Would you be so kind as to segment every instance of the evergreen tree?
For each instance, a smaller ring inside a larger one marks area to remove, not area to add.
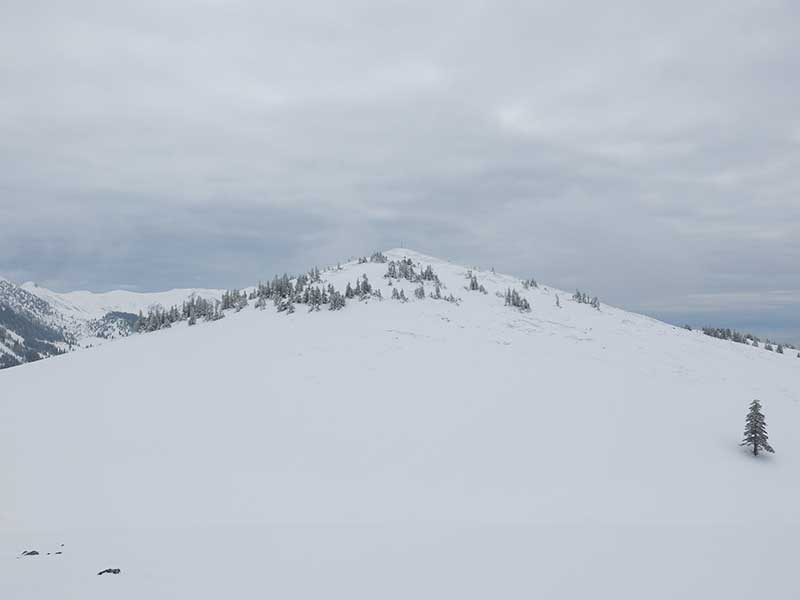
[[[434,281],[438,278],[429,264],[421,274],[421,279],[425,281]]]
[[[417,274],[415,274],[413,260],[405,258],[398,263],[397,270],[398,278],[403,279],[410,281],[417,281],[419,278]]]
[[[335,290],[330,290],[329,310],[333,311],[336,310],[340,310],[345,307],[345,297],[339,292]]]
[[[379,263],[386,263],[387,259],[385,255],[384,255],[380,252],[374,252],[370,258],[370,262]]]
[[[361,290],[363,295],[367,295],[373,292],[373,288],[366,274],[362,274],[363,280],[361,284]]]
[[[505,298],[505,306],[512,306],[518,308],[523,311],[530,311],[531,307],[527,299],[523,298],[517,291],[516,289],[511,289],[509,288],[506,293]]]
[[[761,412],[761,405],[758,400],[754,400],[750,405],[748,414],[746,418],[746,425],[744,433],[744,438],[740,445],[743,446],[752,446],[753,450],[753,454],[757,456],[760,450],[772,453],[774,453],[773,449],[769,444],[764,415]]]

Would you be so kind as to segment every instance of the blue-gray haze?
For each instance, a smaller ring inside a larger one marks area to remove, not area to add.
[[[479,263],[569,289],[580,287],[606,301],[673,321],[736,327],[790,341],[800,341],[800,48],[800,3],[768,0],[706,1],[353,1],[321,2],[209,0],[68,1],[4,0],[0,4],[0,274],[15,281],[33,280],[56,289],[158,289],[177,286],[241,286],[268,276],[400,244],[467,263]]]

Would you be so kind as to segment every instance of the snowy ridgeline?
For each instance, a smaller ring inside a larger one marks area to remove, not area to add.
[[[457,305],[461,303],[463,292],[478,292],[485,295],[489,293],[487,286],[493,289],[493,293],[504,300],[504,305],[525,312],[531,311],[532,305],[525,295],[526,291],[539,288],[536,281],[497,275],[493,270],[488,274],[487,285],[480,282],[477,270],[461,268],[409,250],[395,249],[386,253],[380,252],[350,262],[321,270],[316,267],[298,276],[284,275],[244,290],[235,289],[224,292],[219,301],[193,297],[170,307],[155,306],[146,314],[140,313],[135,329],[140,332],[156,331],[184,321],[193,326],[198,320],[215,321],[224,317],[228,310],[240,311],[251,304],[256,309],[264,309],[271,304],[279,312],[291,314],[302,305],[309,313],[325,309],[333,311],[341,310],[350,302],[380,301],[387,299],[403,302],[411,300],[438,300]],[[600,310],[600,301],[578,291],[572,297],[573,301]],[[561,309],[561,297],[555,293],[550,300]],[[434,268],[433,264],[446,272],[442,279]],[[497,284],[506,285],[504,289],[497,289]]]
[[[489,293],[487,287],[508,306],[526,312],[533,309],[530,297],[541,292],[536,280],[499,276],[492,271],[455,267],[443,261],[408,250],[393,250],[320,271],[316,268],[298,276],[285,275],[244,290],[181,289],[154,293],[116,291],[103,293],[79,292],[57,293],[32,283],[17,286],[0,278],[0,369],[57,355],[68,351],[100,345],[109,340],[166,328],[180,322],[194,325],[200,320],[209,321],[220,320],[229,311],[239,311],[250,305],[261,310],[272,304],[278,312],[293,314],[297,308],[305,308],[310,312],[322,310],[342,310],[348,303],[388,299],[403,302],[423,300],[441,300],[459,305],[465,292]],[[731,329],[703,328],[704,334],[783,354],[795,348]],[[543,288],[549,297],[538,299],[537,311],[542,308],[542,301],[563,309],[562,298],[600,310],[600,300],[578,290],[570,296],[554,292],[550,294]],[[441,280],[435,266],[446,273],[445,280]],[[345,281],[342,272],[351,277]]]
[[[444,269],[457,294],[463,291],[489,293],[486,286],[479,280],[478,269],[453,268],[450,263],[409,250],[395,249],[387,252],[375,252],[370,256],[321,270],[316,267],[303,274],[295,276],[284,275],[247,289],[235,289],[224,292],[220,300],[194,295],[168,308],[156,303],[145,315],[141,310],[132,330],[139,332],[148,332],[170,327],[176,323],[184,321],[193,326],[199,320],[212,321],[224,318],[226,310],[240,311],[252,303],[254,308],[263,310],[271,303],[277,311],[292,315],[298,306],[306,306],[308,313],[322,309],[339,310],[345,307],[348,301],[361,301],[390,299],[403,302],[430,299],[459,304],[462,298],[451,291],[433,268],[432,263]],[[526,311],[533,310],[525,292],[540,289],[535,279],[519,279],[508,276],[498,276],[492,268],[487,274],[493,282],[500,281],[506,285],[505,289],[493,289],[496,296],[504,298],[504,305]],[[705,327],[701,330],[705,335],[757,347],[783,354],[787,350],[798,350],[794,345],[773,343],[769,339],[762,341],[759,337],[724,328]],[[599,298],[578,290],[569,297],[572,302],[587,305],[599,311],[602,307]],[[554,289],[548,301],[561,309],[564,293]],[[369,265],[370,276],[358,273],[361,265]],[[342,272],[351,275],[352,281],[342,276]],[[376,269],[374,265],[385,265],[385,270],[381,267]]]
[[[0,495],[0,598],[23,600],[62,598],[133,600],[247,598],[495,598],[750,599],[755,591],[773,600],[796,597],[795,541],[800,535],[800,360],[685,330],[581,297],[484,269],[464,267],[404,250],[385,252],[386,261],[354,262],[308,274],[298,302],[297,277],[217,297],[226,318],[202,324],[198,311],[173,327],[0,372],[0,478],[7,493]],[[331,297],[342,296],[344,309],[330,310]]]

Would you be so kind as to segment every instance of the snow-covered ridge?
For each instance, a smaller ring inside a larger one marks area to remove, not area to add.
[[[629,330],[637,325],[679,331],[676,327],[636,314],[605,305],[587,320],[587,310],[600,308],[599,302],[587,295],[577,303],[573,294],[537,283],[533,280],[497,273],[492,269],[463,266],[406,248],[394,248],[378,254],[385,262],[362,258],[323,269],[315,286],[329,286],[343,294],[348,285],[355,286],[366,276],[374,293],[389,301],[398,293],[400,301],[449,300],[464,307],[462,317],[468,320],[472,311],[488,306],[504,307],[509,303],[522,311],[499,311],[506,319],[511,313],[518,325],[534,329],[544,323],[558,323],[566,331],[577,331],[581,328],[606,327],[610,333]],[[119,290],[101,293],[82,291],[58,293],[30,282],[17,286],[6,280],[0,280],[0,305],[24,311],[25,318],[46,330],[36,330],[40,358],[62,351],[96,345],[110,339],[127,336],[132,333],[133,315],[172,308],[173,315],[191,297],[217,302],[226,294],[223,290],[202,288],[176,289],[162,292],[144,293]],[[12,364],[26,361],[24,338],[6,323],[6,339],[0,339],[0,356],[5,355]],[[387,264],[409,262],[416,271],[412,279],[387,277]],[[241,290],[242,298],[248,297],[252,300],[259,292],[256,286]],[[421,280],[418,275],[430,268],[436,276],[436,282]],[[357,294],[353,300],[365,302],[374,297]],[[23,342],[15,341],[12,334],[23,338]],[[298,278],[290,278],[294,285]],[[299,295],[290,300],[298,301]],[[188,320],[185,314],[180,320]]]
[[[306,279],[301,285],[296,276],[286,279],[298,288],[280,301],[270,294],[266,299],[275,303],[280,313],[294,302],[301,311],[313,309],[300,288],[332,289],[343,295],[348,287],[354,290],[363,280],[368,281],[372,292],[363,294],[357,291],[347,301],[349,305],[391,300],[399,292],[401,302],[450,301],[462,308],[461,317],[467,323],[475,313],[483,319],[490,314],[497,319],[513,321],[513,325],[533,329],[556,324],[571,335],[582,330],[585,337],[600,327],[603,331],[600,335],[612,338],[621,333],[625,336],[638,329],[668,331],[674,334],[705,337],[698,331],[692,332],[641,314],[633,313],[606,304],[584,292],[580,298],[575,291],[569,292],[537,282],[533,279],[498,273],[494,269],[480,266],[466,266],[406,248],[394,248],[368,257],[361,257],[318,270],[319,280],[309,282],[308,277],[316,268],[301,276]],[[237,290],[243,300],[248,299],[258,308],[265,308],[266,303],[259,301],[259,285]],[[406,278],[402,275],[388,277],[390,271],[405,262],[412,266],[412,277]],[[427,269],[431,269],[436,281],[426,280],[419,276]],[[785,354],[782,358],[797,357],[797,350]],[[232,302],[239,311],[244,306],[238,302]],[[168,309],[170,305],[164,304],[161,308]],[[749,342],[743,345],[751,349]],[[315,311],[321,306],[312,306]],[[276,277],[273,282],[283,278]]]

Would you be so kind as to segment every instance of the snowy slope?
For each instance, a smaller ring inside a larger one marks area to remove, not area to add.
[[[249,307],[220,321],[170,329],[0,372],[0,523],[0,597],[17,599],[266,598],[753,598],[796,598],[795,549],[800,530],[800,359],[707,337],[607,306],[597,311],[560,293],[562,308],[555,307],[555,290],[543,287],[522,292],[534,307],[528,314],[506,306],[497,293],[521,285],[518,279],[475,270],[488,294],[466,291],[466,268],[398,249],[390,257],[408,256],[433,269],[460,304],[413,297],[414,283],[400,283],[409,302],[391,301],[385,264],[351,264],[322,276],[340,288],[365,273],[386,299],[349,302],[343,311],[278,313]],[[748,402],[761,398],[776,455],[754,458],[738,445]],[[95,575],[116,566],[120,575]],[[44,555],[18,558],[31,548]]]

